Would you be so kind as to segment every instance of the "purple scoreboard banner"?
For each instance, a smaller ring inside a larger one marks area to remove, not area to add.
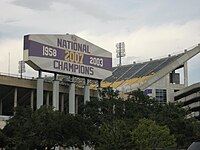
[[[24,36],[24,51],[23,53],[24,61],[32,67],[32,69],[69,75],[73,75],[95,79],[103,79],[111,75],[112,63],[112,54],[109,52],[81,38],[75,35],[68,34],[64,35],[56,35],[36,34],[33,34]]]

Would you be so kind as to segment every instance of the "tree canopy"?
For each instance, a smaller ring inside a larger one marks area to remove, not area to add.
[[[125,150],[129,150],[133,148],[132,142],[131,139],[131,133],[129,129],[126,125],[126,123],[122,120],[113,120],[115,121],[105,123],[101,126],[99,136],[99,142],[96,149],[99,150],[109,150],[107,149],[118,150],[120,149]]]
[[[125,100],[119,97],[119,92],[115,91],[111,88],[103,89],[102,99],[93,99],[84,105],[80,114],[72,115],[56,111],[54,111],[52,107],[45,106],[35,111],[28,107],[24,108],[18,106],[15,110],[15,114],[7,123],[3,130],[0,130],[0,144],[11,149],[21,150],[32,149],[50,149],[57,146],[61,146],[66,148],[73,147],[83,148],[83,145],[91,146],[98,150],[103,150],[110,149],[115,150],[119,149],[126,150],[136,149],[165,148],[169,147],[186,148],[194,141],[200,140],[200,123],[194,119],[187,119],[186,117],[187,111],[181,108],[175,103],[159,104],[156,100],[145,95],[139,90],[131,92],[127,100]]]
[[[132,133],[133,136],[132,137],[134,142],[137,149],[142,150],[150,150],[158,148],[175,148],[176,146],[176,140],[174,136],[175,135],[170,135],[170,131],[168,127],[166,126],[161,126],[157,125],[154,121],[146,119],[140,119],[139,122],[138,126],[136,127]]]
[[[6,135],[8,139],[7,143],[7,147],[21,150],[23,149],[27,150],[28,149],[45,149],[45,148],[49,149],[56,146],[69,147],[77,147],[81,148],[85,142],[89,141],[90,137],[90,133],[89,133],[86,121],[82,117],[78,116],[73,116],[69,114],[64,114],[57,111],[54,111],[52,107],[47,107],[45,106],[35,111],[32,111],[31,108],[25,108],[17,107],[15,116],[8,120],[7,124],[3,130],[4,135]]]

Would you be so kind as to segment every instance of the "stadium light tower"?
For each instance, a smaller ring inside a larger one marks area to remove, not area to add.
[[[22,73],[25,73],[26,71],[25,66],[25,62],[22,60],[18,62],[19,66],[18,67],[18,71],[20,74],[21,79],[22,77]]]
[[[117,55],[116,55],[118,59],[119,57],[119,65],[120,67],[122,63],[121,62],[121,58],[125,56],[126,55],[125,50],[125,43],[124,42],[120,42],[116,44],[116,51]]]

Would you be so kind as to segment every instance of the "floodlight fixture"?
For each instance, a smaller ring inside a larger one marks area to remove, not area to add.
[[[125,43],[124,42],[120,42],[116,44],[116,53],[117,53],[116,57],[119,58],[119,64],[121,67],[122,62],[121,64],[121,58],[125,56],[126,56],[125,49]]]

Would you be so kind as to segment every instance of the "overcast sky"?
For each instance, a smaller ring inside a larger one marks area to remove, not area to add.
[[[200,0],[0,0],[0,53],[0,72],[17,74],[18,70],[18,61],[23,58],[23,36],[26,34],[38,33],[57,34],[62,34],[69,33],[74,34],[91,42],[113,53],[113,57],[115,57],[115,44],[121,41],[125,42],[127,56],[139,58],[157,58],[166,56],[169,54],[176,54],[184,51],[184,49],[189,49],[200,43]],[[189,61],[189,69],[190,83],[199,82],[200,80],[200,54]],[[30,73],[30,69],[28,69],[29,75]],[[9,59],[9,53],[10,55],[10,62]]]

